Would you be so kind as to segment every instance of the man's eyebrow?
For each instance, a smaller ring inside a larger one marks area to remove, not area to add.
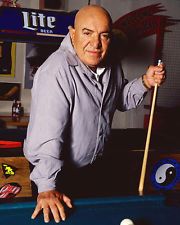
[[[84,31],[95,32],[92,30],[87,28],[83,28],[82,31]],[[104,33],[111,34],[111,31],[103,31],[100,33]]]
[[[86,31],[93,32],[93,30],[87,28],[83,28],[82,31]]]

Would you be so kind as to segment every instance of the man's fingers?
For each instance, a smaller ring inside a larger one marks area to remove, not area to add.
[[[33,219],[35,219],[37,215],[38,215],[42,208],[40,205],[37,205],[31,217]]]
[[[63,200],[69,208],[70,208],[74,207],[72,206],[71,199],[65,195],[63,196]]]
[[[160,76],[165,74],[165,73],[164,69],[163,71],[155,71],[155,75],[156,75]]]
[[[62,218],[62,220],[65,220],[65,215],[63,215],[63,219],[62,216],[61,217],[60,219],[60,216],[61,212],[59,212],[58,208],[58,204],[57,206],[55,205],[52,206],[50,206],[51,211],[53,216],[56,223],[59,223],[61,219],[61,218]]]
[[[47,223],[50,221],[49,215],[50,213],[49,207],[44,207],[43,210],[44,218],[44,222]]]
[[[60,214],[61,219],[64,221],[66,218],[65,212],[64,208],[62,204],[57,204],[58,209]]]
[[[65,204],[70,208],[72,208],[71,200],[66,196],[64,194],[53,190],[54,191],[50,191],[44,192],[39,193],[37,201],[38,202],[36,207],[31,217],[33,220],[39,214],[41,210],[43,210],[44,222],[47,223],[50,221],[50,216],[54,216],[53,217],[56,223],[58,223],[62,220],[65,220],[66,218],[64,204]]]

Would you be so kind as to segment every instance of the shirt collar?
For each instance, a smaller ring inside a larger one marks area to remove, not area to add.
[[[70,34],[68,33],[63,40],[60,46],[60,50],[61,49],[65,52],[67,56],[67,60],[70,66],[76,66],[80,63],[77,62],[79,61],[73,46],[72,47],[71,37],[70,39]]]
[[[101,76],[104,72],[106,68],[104,67],[100,68],[102,67],[98,67],[96,70],[96,72],[92,71],[89,67],[90,70],[94,75],[97,81],[99,81],[100,74]]]

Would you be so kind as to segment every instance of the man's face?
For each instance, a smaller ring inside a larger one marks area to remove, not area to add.
[[[111,31],[109,19],[102,12],[98,12],[93,14],[87,14],[89,15],[84,14],[79,16],[77,20],[75,25],[75,29],[71,28],[70,33],[72,42],[76,52],[81,61],[92,69],[96,69],[98,65],[99,67],[105,58],[107,54],[110,42]]]

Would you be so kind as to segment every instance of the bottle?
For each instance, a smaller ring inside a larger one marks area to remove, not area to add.
[[[16,112],[17,104],[17,100],[14,100],[12,106],[12,120],[15,121],[16,121]]]
[[[17,103],[16,111],[15,115],[16,113],[16,121],[20,121],[21,115],[21,103],[19,100]]]

